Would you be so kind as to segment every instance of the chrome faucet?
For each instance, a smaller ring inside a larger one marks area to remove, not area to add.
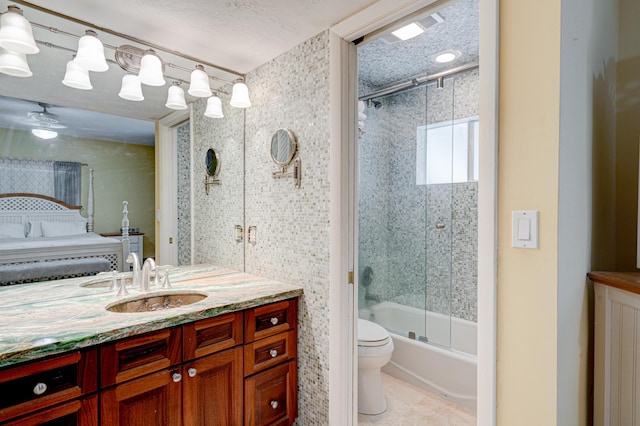
[[[132,283],[134,287],[141,285],[140,280],[140,264],[139,259],[136,253],[132,252],[127,256],[126,261],[128,264],[132,264],[133,270],[133,274]]]
[[[157,270],[155,262],[153,258],[149,258],[145,259],[141,272],[140,285],[140,291],[144,292],[148,292],[150,289],[150,271],[155,271],[157,276]]]

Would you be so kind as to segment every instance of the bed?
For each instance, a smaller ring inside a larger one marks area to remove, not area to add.
[[[93,232],[92,199],[89,200],[88,218],[83,217],[80,213],[81,206],[71,206],[54,198],[37,194],[0,194],[0,285],[8,285],[47,280],[93,275],[99,272],[123,270],[123,242],[114,238],[103,237]]]

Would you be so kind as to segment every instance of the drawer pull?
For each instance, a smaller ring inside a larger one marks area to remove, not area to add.
[[[274,358],[278,355],[278,351],[275,349],[271,349],[269,352],[270,356],[273,358]]]
[[[276,317],[272,317],[270,320],[271,324],[275,326],[276,325],[278,324],[278,318]]]
[[[179,373],[173,373],[172,378],[174,383],[175,382],[180,382],[182,378],[182,375]]]
[[[277,401],[273,400],[270,403],[271,406],[274,410],[278,408],[279,405]]]
[[[195,368],[190,368],[189,367],[188,372],[189,377],[195,377],[197,374],[197,369]]]
[[[33,389],[33,393],[36,395],[40,395],[44,394],[47,390],[48,388],[46,384],[41,382],[40,382],[36,384]]]

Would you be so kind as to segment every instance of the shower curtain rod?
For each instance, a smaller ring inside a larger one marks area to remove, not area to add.
[[[396,83],[386,88],[370,93],[359,98],[358,101],[366,101],[375,98],[388,95],[419,86],[434,81],[456,74],[473,69],[478,68],[480,63],[475,62],[431,75],[415,77],[399,83]]]

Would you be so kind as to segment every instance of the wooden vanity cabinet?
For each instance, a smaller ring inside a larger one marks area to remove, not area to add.
[[[246,312],[245,317],[244,372],[245,377],[244,390],[244,426],[283,425],[292,425],[297,416],[297,298],[285,301],[271,304],[255,308]]]
[[[76,351],[42,360],[7,368],[0,370],[0,423],[12,420],[12,424],[44,424],[55,419],[66,418],[70,424],[85,426],[96,424],[97,406],[92,398],[82,399],[97,390],[97,349],[93,348],[85,351]]]

